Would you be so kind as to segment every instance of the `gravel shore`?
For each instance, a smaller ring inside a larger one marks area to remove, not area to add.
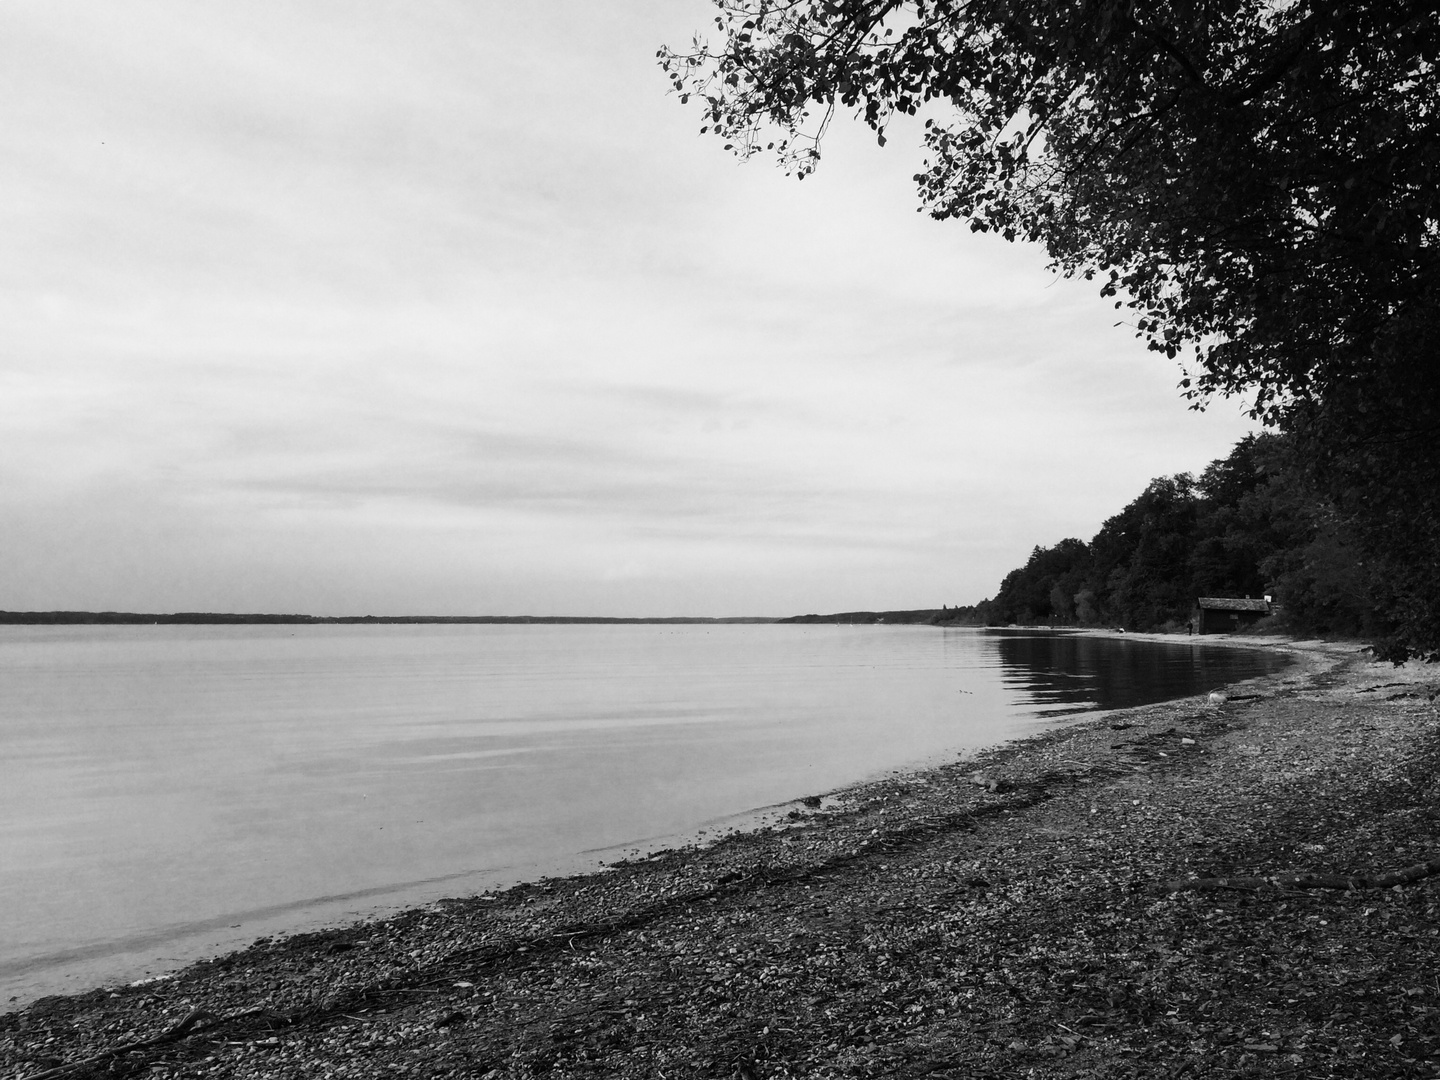
[[[149,983],[48,999],[0,1018],[0,1076],[9,1077],[718,1077],[1359,1077],[1440,1075],[1440,875],[1440,741],[1440,668],[1373,664],[1354,646],[1270,642],[1294,650],[1298,662],[1282,674],[1228,688],[1225,702],[1196,698],[1093,716],[976,757],[797,804],[780,826],[494,895],[443,902],[381,922],[272,940]],[[1381,875],[1403,871],[1403,884],[1375,888]]]

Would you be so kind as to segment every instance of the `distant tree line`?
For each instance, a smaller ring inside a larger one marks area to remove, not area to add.
[[[1398,571],[1391,560],[1376,554],[1371,536],[1315,478],[1314,459],[1300,440],[1285,434],[1260,434],[1243,438],[1227,457],[1214,461],[1197,477],[1187,473],[1155,479],[1088,542],[1068,537],[1049,547],[1036,546],[1025,565],[1008,573],[995,597],[976,606],[988,624],[1115,625],[1137,630],[1179,629],[1187,623],[1199,596],[1274,596],[1287,629],[1306,634],[1360,637],[1374,641],[1380,654],[1396,661],[1411,655],[1435,656],[1440,650],[1434,612],[1440,604],[1436,583]]]
[[[873,625],[878,624],[935,625],[985,625],[985,609],[978,605],[951,607],[944,604],[941,609],[900,609],[880,611],[853,611],[828,614],[809,614],[776,620],[781,623],[798,624]]]
[[[0,625],[141,625],[334,624],[617,624],[766,623],[777,620],[764,617],[708,618],[702,617],[498,616],[319,616],[300,614],[222,613],[189,612],[171,613],[145,613],[102,611],[0,611]]]

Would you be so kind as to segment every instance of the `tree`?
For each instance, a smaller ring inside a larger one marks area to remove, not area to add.
[[[1196,486],[1202,499],[1197,520],[1197,541],[1189,564],[1196,593],[1203,596],[1257,596],[1266,593],[1273,581],[1264,571],[1264,561],[1278,549],[1294,545],[1290,520],[1272,512],[1279,509],[1276,502],[1259,497],[1277,482],[1275,474],[1281,467],[1278,437],[1250,435],[1241,440],[1227,457],[1212,462],[1203,472]]]
[[[1074,538],[1066,538],[1050,548],[1035,546],[1025,566],[1007,574],[987,612],[990,622],[1003,624],[1070,624],[1076,620],[1075,601],[1089,569],[1090,554],[1086,543]]]
[[[1108,621],[1144,631],[1187,619],[1194,605],[1196,595],[1189,568],[1195,543],[1198,505],[1193,477],[1184,473],[1152,480],[1144,492],[1118,514],[1106,520],[1091,543],[1093,586],[1101,597],[1101,608]]]
[[[926,166],[916,178],[923,204],[936,218],[963,218],[972,229],[1044,245],[1058,271],[1098,281],[1101,294],[1132,311],[1136,333],[1169,357],[1186,356],[1181,388],[1198,406],[1216,395],[1250,394],[1255,416],[1308,442],[1318,484],[1335,500],[1340,530],[1398,577],[1390,616],[1392,653],[1440,652],[1440,243],[1440,15],[1433,0],[972,0],[717,0],[718,44],[660,53],[678,93],[704,103],[704,125],[742,157],[770,150],[802,177],[817,166],[824,131],[837,109],[852,110],[883,138],[892,116],[926,111]]]

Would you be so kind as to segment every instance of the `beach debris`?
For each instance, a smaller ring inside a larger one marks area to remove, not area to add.
[[[129,1054],[164,1046],[205,1030],[252,1017],[264,1015],[266,1011],[262,1008],[251,1008],[226,1016],[219,1016],[206,1009],[197,1007],[188,1012],[181,1020],[153,1037],[113,1046],[80,1060],[59,1064],[41,1072],[31,1074],[23,1080],[48,1080],[72,1074],[107,1060],[113,1061]]]
[[[1225,890],[1258,890],[1264,888],[1293,889],[1366,890],[1393,888],[1417,882],[1440,873],[1440,855],[1426,861],[1393,871],[1366,875],[1344,875],[1313,873],[1282,873],[1260,876],[1244,876],[1178,879],[1166,882],[1164,887],[1166,892]]]
[[[1013,789],[1013,784],[1007,781],[992,777],[981,771],[975,771],[967,778],[970,783],[986,789],[989,793],[1004,793]]]

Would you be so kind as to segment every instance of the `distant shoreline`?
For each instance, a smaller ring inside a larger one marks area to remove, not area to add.
[[[822,615],[811,614],[785,617],[755,616],[717,617],[680,616],[666,617],[617,617],[561,615],[480,615],[324,616],[303,614],[200,612],[147,613],[107,611],[0,611],[0,625],[238,625],[261,624],[299,625],[310,624],[741,624],[886,624],[981,625],[963,617],[962,610],[941,608],[880,611],[856,611]]]
[[[41,612],[0,612],[0,625],[235,625],[266,624],[300,625],[309,624],[763,624],[784,621],[773,617],[644,617],[520,616],[320,616],[296,614],[259,614],[191,612],[155,613],[64,611]]]

